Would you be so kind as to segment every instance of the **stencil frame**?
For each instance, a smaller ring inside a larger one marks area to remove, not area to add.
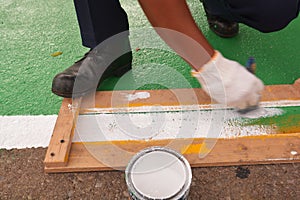
[[[62,105],[58,116],[51,140],[46,153],[44,163],[44,169],[45,173],[96,171],[119,169],[124,169],[127,164],[126,159],[120,155],[115,154],[113,146],[116,146],[134,154],[143,149],[150,146],[165,146],[171,143],[174,150],[178,151],[184,155],[190,163],[192,167],[211,166],[221,166],[282,163],[300,162],[300,125],[296,127],[293,132],[282,134],[240,137],[229,139],[219,139],[215,145],[204,158],[199,158],[199,153],[200,149],[205,150],[207,145],[210,143],[210,139],[200,138],[139,141],[116,141],[77,143],[72,142],[78,114],[88,112],[85,109],[72,111],[69,106],[72,104],[72,99],[63,99]],[[116,108],[121,109],[127,107],[132,107],[158,105],[174,106],[183,104],[188,105],[194,104],[195,100],[199,104],[209,108],[211,100],[202,89],[175,89],[173,90],[160,90],[138,91],[150,93],[150,98],[138,98],[129,102],[123,99],[124,94],[133,94],[137,91],[105,91],[97,92],[95,96],[96,109],[114,110]],[[287,102],[300,100],[300,78],[293,85],[278,85],[266,86],[262,95],[262,102]],[[106,166],[91,155],[86,147],[97,149],[105,150],[107,158],[115,161],[110,166]],[[112,95],[119,101],[111,103]],[[178,102],[179,95],[182,101]]]

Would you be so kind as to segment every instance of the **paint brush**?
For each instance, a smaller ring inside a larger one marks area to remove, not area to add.
[[[253,105],[255,106],[250,106],[246,108],[242,109],[238,109],[237,112],[240,114],[244,115],[248,113],[256,110],[260,108],[258,105]]]
[[[251,73],[255,75],[256,69],[256,63],[254,57],[249,57],[246,63],[246,69]]]
[[[259,118],[260,116],[260,112],[257,111],[261,109],[259,105],[254,105],[256,106],[250,106],[244,109],[238,109],[237,112],[242,116],[248,118],[247,115],[247,114],[251,113],[251,119],[253,116],[253,114],[257,113],[257,117]],[[247,61],[245,66],[247,70],[251,73],[255,75],[256,69],[256,63],[254,57],[249,57]]]

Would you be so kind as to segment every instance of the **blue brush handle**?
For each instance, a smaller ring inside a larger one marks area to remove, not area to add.
[[[249,57],[248,61],[247,59],[246,68],[247,70],[252,73],[255,74],[256,67],[256,63],[254,57]]]

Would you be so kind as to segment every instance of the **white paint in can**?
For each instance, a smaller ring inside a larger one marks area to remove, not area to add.
[[[132,199],[144,200],[151,199],[186,199],[188,194],[192,176],[191,171],[190,165],[183,156],[172,150],[166,148],[158,147],[152,147],[142,151],[135,156],[128,165],[126,171],[126,180]]]

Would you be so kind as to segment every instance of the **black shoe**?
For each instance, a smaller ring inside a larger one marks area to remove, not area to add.
[[[209,13],[208,9],[204,6],[203,6],[206,13],[207,20],[209,25],[209,28],[216,34],[221,37],[228,38],[230,38],[236,36],[239,32],[239,24],[235,22],[229,21],[219,16],[213,15]]]
[[[106,58],[110,59],[110,56],[108,52],[112,49],[101,49],[97,50],[92,50],[86,53],[84,57],[62,72],[56,75],[53,80],[52,85],[52,92],[57,95],[63,97],[69,98],[74,97],[78,97],[83,96],[91,92],[94,92],[102,81],[111,76],[115,76],[120,77],[131,69],[132,57],[132,52],[130,51],[124,54],[111,63],[106,69],[101,69],[102,65],[106,65]],[[74,90],[75,80],[77,79],[76,85]],[[83,69],[80,68],[82,65]],[[103,50],[103,53],[100,52]]]

